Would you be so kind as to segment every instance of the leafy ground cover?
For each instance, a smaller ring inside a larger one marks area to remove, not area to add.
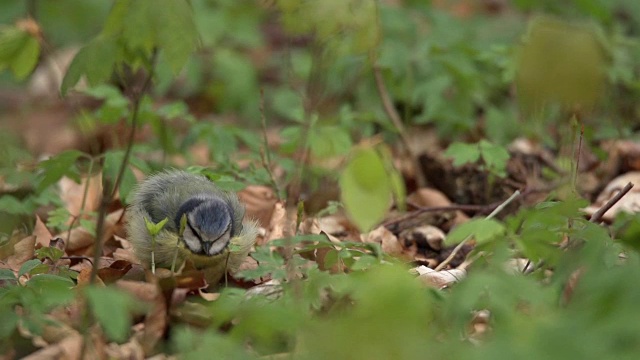
[[[636,358],[640,348],[637,320],[640,291],[635,283],[640,275],[638,193],[640,148],[637,142],[640,6],[634,1],[469,1],[277,0],[273,1],[137,0],[96,1],[63,0],[0,3],[0,317],[0,347],[4,358],[236,358],[355,359]],[[255,246],[238,273],[228,274],[220,284],[207,284],[202,273],[188,264],[176,272],[161,268],[154,274],[134,256],[122,219],[138,181],[169,166],[203,174],[223,189],[237,192],[261,230]]]

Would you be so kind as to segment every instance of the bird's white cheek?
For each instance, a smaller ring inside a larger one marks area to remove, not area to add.
[[[211,257],[212,256],[216,255],[222,252],[228,244],[230,240],[230,234],[227,232],[220,238],[215,241],[211,246],[208,253]]]
[[[191,252],[196,253],[201,253],[202,249],[202,246],[200,240],[195,236],[193,234],[190,229],[186,228],[183,237],[186,246]]]

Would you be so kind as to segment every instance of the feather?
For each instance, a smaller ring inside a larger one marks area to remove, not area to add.
[[[128,236],[137,257],[146,268],[151,266],[152,239],[145,225],[144,217],[156,223],[166,218],[170,219],[165,226],[156,237],[154,256],[157,267],[171,268],[177,247],[176,268],[179,268],[188,258],[196,268],[204,270],[207,281],[211,284],[217,283],[226,271],[236,272],[254,245],[258,231],[257,222],[250,220],[243,222],[245,210],[235,194],[223,191],[203,176],[176,170],[169,170],[152,176],[138,185],[131,205],[127,208],[126,221]],[[190,200],[202,196],[219,198],[229,205],[232,210],[231,229],[242,229],[239,233],[234,232],[228,246],[219,254],[212,256],[192,253],[178,237],[180,225],[177,214],[181,206]]]

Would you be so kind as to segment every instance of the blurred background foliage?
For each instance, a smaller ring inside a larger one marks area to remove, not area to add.
[[[490,150],[523,135],[555,148],[572,115],[587,124],[586,141],[636,136],[640,110],[640,3],[636,0],[263,0],[190,0],[191,15],[168,12],[159,1],[132,1],[149,5],[168,23],[125,22],[117,14],[108,22],[113,3],[105,0],[7,0],[0,2],[0,170],[3,186],[0,198],[0,232],[8,234],[18,226],[33,226],[35,214],[53,221],[61,204],[54,185],[63,175],[79,181],[81,175],[99,172],[113,179],[123,158],[127,131],[132,119],[132,96],[141,85],[140,69],[153,70],[155,83],[136,103],[143,130],[118,192],[125,205],[135,181],[134,169],[147,173],[166,166],[215,165],[209,177],[235,191],[248,184],[274,185],[263,165],[261,120],[264,116],[268,129],[279,136],[271,157],[280,170],[280,184],[289,184],[305,166],[311,188],[337,180],[342,168],[349,170],[340,183],[349,190],[346,199],[357,210],[364,197],[377,196],[383,213],[392,195],[401,194],[394,179],[379,180],[390,172],[383,150],[359,149],[346,168],[343,161],[357,143],[375,136],[386,144],[398,145],[400,135],[383,108],[374,73],[379,71],[405,127],[434,129],[442,142],[491,140],[480,145]],[[298,334],[301,357],[326,358],[357,352],[356,358],[433,357],[466,358],[524,357],[541,358],[636,358],[638,350],[636,313],[640,290],[628,284],[638,278],[639,259],[635,251],[617,268],[620,246],[583,220],[577,205],[569,210],[529,209],[529,223],[513,220],[505,230],[511,241],[488,241],[484,249],[489,254],[476,273],[450,291],[429,291],[396,268],[333,275],[306,267],[303,302],[289,287],[277,302],[240,301],[232,289],[207,308],[212,322],[222,327],[239,318],[230,334],[186,326],[170,335],[173,349],[193,358],[216,351],[247,359],[246,340],[262,355],[294,349],[287,341]],[[104,41],[108,32],[119,33],[119,39],[71,66],[66,99],[58,98],[66,61],[59,55]],[[505,272],[503,266],[515,248],[527,257],[549,260],[530,278]],[[489,309],[493,315],[491,339],[476,347],[467,327],[478,309]],[[574,230],[588,243],[579,253],[564,253],[551,244]],[[43,146],[49,138],[62,140],[69,125],[89,140],[68,149]],[[582,266],[587,269],[570,305],[563,303],[562,292],[571,272]],[[331,288],[334,309],[318,309],[327,288]],[[284,259],[271,258],[260,266],[283,270]],[[38,74],[51,58],[60,75]],[[554,235],[540,240],[540,229],[552,225]],[[43,77],[52,77],[53,88],[37,84]],[[554,276],[544,277],[545,266],[556,266]],[[25,120],[40,109],[44,112],[33,123]],[[186,36],[162,32],[164,25]],[[41,305],[35,315],[49,310],[49,304]],[[204,155],[192,150],[204,144]],[[365,217],[379,220],[378,211]],[[27,135],[37,127],[36,140]],[[355,298],[360,308],[350,311]]]
[[[540,14],[554,15],[562,21],[585,24],[596,34],[606,75],[606,92],[599,91],[597,111],[590,113],[586,120],[607,130],[593,132],[603,136],[617,136],[631,129],[623,125],[635,124],[639,113],[633,100],[638,94],[638,35],[640,6],[634,0],[514,1],[487,0],[483,1],[267,1],[191,0],[200,46],[176,79],[165,62],[158,65],[155,95],[176,98],[198,98],[202,113],[228,113],[241,118],[243,126],[259,125],[260,88],[264,91],[269,120],[289,125],[283,130],[288,146],[298,135],[291,123],[318,115],[318,132],[332,131],[339,138],[332,144],[315,144],[320,156],[347,152],[351,140],[387,129],[386,136],[393,136],[393,131],[380,105],[372,74],[372,65],[381,67],[391,94],[406,124],[432,124],[447,140],[484,136],[499,143],[505,143],[526,131],[537,134],[540,128],[529,124],[512,101],[517,67],[516,54],[529,19]],[[51,56],[58,49],[82,45],[100,32],[111,5],[101,0],[13,1],[0,3],[0,22],[9,25],[29,14],[36,18],[47,43],[41,57]],[[22,85],[4,71],[1,85],[18,87]],[[552,123],[562,120],[562,113],[543,117]],[[128,23],[134,34],[140,24]],[[553,57],[552,52],[539,55]]]
[[[279,166],[283,185],[299,176],[313,191],[322,180],[337,181],[336,161],[350,153],[354,144],[377,134],[387,144],[400,144],[400,133],[385,112],[375,74],[379,73],[404,126],[435,129],[441,143],[487,140],[503,147],[519,136],[535,139],[549,147],[558,148],[569,119],[575,115],[586,126],[586,141],[634,136],[640,115],[638,73],[640,68],[639,23],[640,4],[633,0],[513,1],[490,0],[376,1],[368,0],[278,1],[190,0],[191,13],[185,13],[182,6],[156,6],[141,2],[120,1],[119,6],[134,15],[121,19],[110,3],[98,0],[12,1],[0,3],[0,89],[0,124],[18,135],[16,140],[3,143],[3,151],[11,153],[6,160],[13,164],[66,150],[46,147],[30,130],[39,127],[27,120],[29,113],[51,109],[59,99],[57,90],[71,91],[64,103],[62,124],[39,118],[53,129],[69,128],[84,135],[84,144],[73,144],[87,155],[73,158],[104,165],[100,157],[113,158],[126,144],[122,129],[99,135],[104,126],[126,126],[132,114],[129,98],[141,84],[141,70],[153,66],[154,84],[140,101],[139,118],[148,135],[134,147],[138,169],[151,170],[176,164],[176,157],[182,156],[186,164],[215,165],[221,174],[246,182],[272,185],[269,174],[261,168],[261,120],[266,121],[270,132],[278,132],[272,161]],[[138,8],[156,12],[151,22],[135,15]],[[198,162],[191,149],[203,144],[207,153]],[[22,181],[33,184],[40,192],[46,189],[24,174]],[[257,165],[250,171],[239,172],[242,161]],[[133,177],[128,169],[125,189],[132,188]],[[66,68],[80,48],[79,52],[62,81]],[[151,54],[155,43],[161,51],[157,56]],[[307,170],[301,176],[300,161]],[[25,141],[29,152],[21,151]],[[33,205],[19,211],[35,210]]]

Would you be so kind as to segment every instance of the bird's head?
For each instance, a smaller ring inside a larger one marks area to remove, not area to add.
[[[203,195],[193,197],[182,204],[174,220],[176,223],[176,228],[180,228],[180,224],[183,214],[186,219],[186,223],[184,227],[183,238],[186,247],[193,253],[199,255],[213,256],[221,253],[228,245],[235,232],[233,221],[234,216],[232,207],[228,203],[222,199],[214,196]]]

